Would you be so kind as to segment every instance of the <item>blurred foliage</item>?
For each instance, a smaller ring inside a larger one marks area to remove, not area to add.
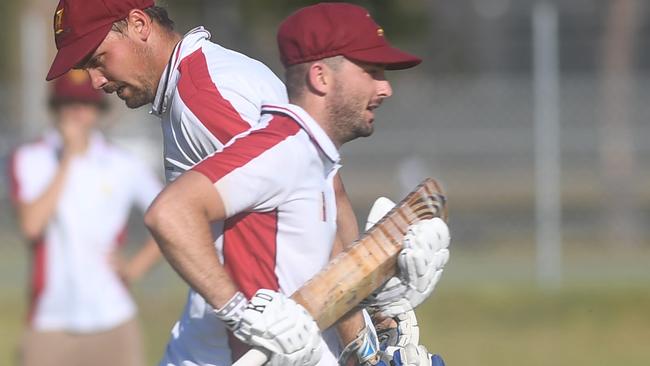
[[[18,50],[17,39],[18,27],[19,27],[17,14],[20,2],[3,0],[0,3],[0,47],[3,51],[3,55],[0,59],[0,80],[7,80],[14,74],[16,58],[7,56],[17,52],[15,51],[6,51],[9,50]]]

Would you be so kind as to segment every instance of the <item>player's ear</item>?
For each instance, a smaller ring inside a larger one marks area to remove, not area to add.
[[[322,62],[316,61],[311,64],[308,71],[307,76],[308,87],[314,92],[319,95],[323,95],[327,94],[332,84],[331,79],[332,76],[329,68]]]
[[[128,29],[139,39],[143,41],[147,40],[152,30],[152,19],[143,11],[139,9],[134,9],[129,12],[127,17]]]

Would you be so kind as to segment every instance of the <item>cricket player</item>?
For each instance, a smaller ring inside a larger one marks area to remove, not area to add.
[[[144,212],[161,188],[161,182],[144,163],[107,141],[97,129],[98,117],[107,106],[104,94],[92,88],[87,72],[74,70],[55,80],[49,102],[55,118],[55,124],[36,142],[24,144],[14,152],[10,170],[12,194],[22,233],[29,243],[31,258],[31,273],[28,323],[21,350],[21,366],[101,365],[143,366],[144,362],[135,302],[131,297],[127,285],[142,276],[161,256],[156,244],[151,237],[129,261],[120,260],[120,250],[125,238],[126,225],[132,205]]]
[[[229,142],[226,146],[182,175],[165,189],[147,212],[145,220],[172,266],[213,309],[212,314],[198,323],[192,313],[203,314],[203,308],[191,308],[176,326],[161,365],[228,365],[232,360],[226,336],[227,331],[246,344],[272,351],[269,365],[295,365],[374,364],[387,361],[396,364],[441,364],[441,360],[417,346],[381,353],[373,336],[372,323],[360,330],[357,339],[346,345],[341,358],[341,345],[331,329],[320,334],[315,323],[302,307],[287,297],[314,275],[328,262],[336,235],[337,211],[334,182],[340,162],[339,149],[345,142],[372,134],[375,109],[393,93],[384,75],[384,69],[403,69],[418,65],[420,59],[389,46],[381,30],[364,9],[353,5],[323,3],[300,10],[285,20],[279,30],[278,41],[283,62],[287,69],[287,86],[291,104],[269,103],[263,105],[261,123]],[[441,219],[425,220],[411,227],[404,244],[407,249],[400,256],[400,275],[393,284],[368,299],[368,304],[395,316],[411,310],[431,293],[448,258],[449,233]],[[210,222],[223,221],[226,229],[221,247],[215,254],[210,234]]]

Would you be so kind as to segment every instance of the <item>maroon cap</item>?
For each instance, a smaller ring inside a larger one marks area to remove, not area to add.
[[[111,29],[113,23],[126,18],[131,9],[144,9],[154,5],[154,0],[60,0],[54,15],[54,27],[55,41],[58,51],[45,80],[49,81],[62,75],[80,62],[98,47]]]
[[[302,8],[285,19],[279,28],[277,38],[282,63],[286,66],[318,60],[339,55],[355,61],[385,65],[386,69],[393,70],[410,68],[419,64],[421,59],[391,46],[385,38],[384,31],[370,16],[367,10],[359,6],[345,3],[320,3],[315,5]]]
[[[105,93],[99,90],[93,88],[89,75],[85,70],[71,70],[55,80],[52,84],[50,102],[53,106],[58,105],[63,103],[76,102],[93,103],[101,106],[105,104]]]

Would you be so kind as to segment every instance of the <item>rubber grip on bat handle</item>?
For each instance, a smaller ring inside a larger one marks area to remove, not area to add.
[[[232,366],[261,366],[265,364],[269,360],[269,356],[266,351],[258,348],[253,348],[248,351],[234,363],[233,362]]]

